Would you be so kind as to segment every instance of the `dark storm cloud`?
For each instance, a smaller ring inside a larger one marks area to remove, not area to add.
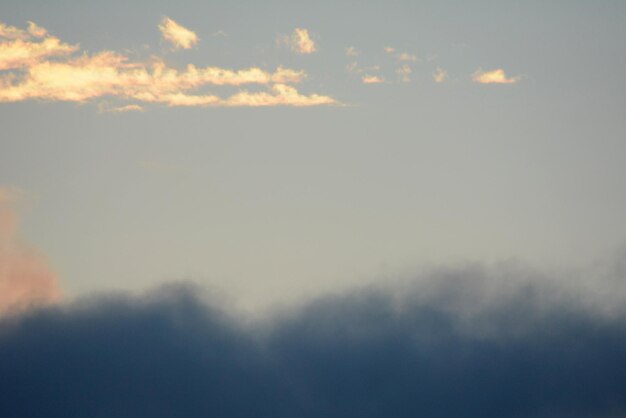
[[[536,273],[508,268],[488,269],[477,267],[441,271],[418,285],[405,283],[389,289],[368,289],[337,296],[330,296],[262,324],[239,321],[220,308],[195,296],[196,288],[173,287],[142,298],[111,297],[83,301],[72,307],[42,310],[17,318],[6,319],[0,329],[0,416],[5,417],[391,417],[485,417],[624,416],[626,412],[626,323],[620,309],[598,310],[578,296],[533,279]]]

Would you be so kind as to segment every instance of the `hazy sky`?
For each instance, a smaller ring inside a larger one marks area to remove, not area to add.
[[[2,0],[0,4],[0,417],[259,418],[626,417],[626,1],[322,1]]]
[[[518,259],[540,266],[565,267],[591,263],[612,253],[626,241],[626,1],[484,1],[286,2],[46,1],[3,1],[0,11],[0,169],[0,185],[19,197],[21,239],[45,255],[66,295],[73,296],[100,290],[140,290],[170,280],[189,279],[224,290],[251,306],[260,306],[370,280],[384,281],[432,264]]]

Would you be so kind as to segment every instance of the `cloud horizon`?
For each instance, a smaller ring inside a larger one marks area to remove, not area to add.
[[[226,304],[190,285],[171,285],[141,296],[107,295],[80,299],[69,305],[35,310],[0,320],[0,388],[8,400],[0,403],[2,416],[62,417],[69,414],[78,416],[189,417],[218,414],[223,417],[317,417],[321,416],[376,417],[496,416],[500,417],[585,416],[616,416],[626,412],[626,364],[621,354],[626,348],[626,314],[622,282],[613,289],[617,299],[595,298],[554,286],[542,273],[515,265],[502,265],[490,268],[476,265],[440,269],[420,280],[320,297],[294,310],[282,311],[268,319],[243,319]],[[624,256],[617,257],[603,280],[614,284],[624,278]]]

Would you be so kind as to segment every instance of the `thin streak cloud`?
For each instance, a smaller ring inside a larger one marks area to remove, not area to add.
[[[475,72],[472,76],[472,80],[477,83],[482,84],[515,84],[521,80],[521,76],[512,77],[508,77],[503,69],[497,69],[490,71],[483,71],[479,70]]]
[[[377,84],[384,83],[385,81],[382,77],[374,75],[364,75],[361,80],[363,84]]]

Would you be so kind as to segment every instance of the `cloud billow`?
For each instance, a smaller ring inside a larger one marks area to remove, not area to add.
[[[243,323],[217,305],[200,300],[195,289],[172,287],[143,298],[111,297],[83,301],[73,306],[50,308],[7,319],[0,327],[0,391],[5,395],[0,403],[0,416],[49,417],[85,416],[148,417],[404,417],[482,417],[621,416],[626,410],[626,323],[618,302],[615,309],[599,311],[581,299],[533,281],[516,280],[527,274],[466,268],[444,271],[426,282],[387,289],[370,289],[321,299],[305,307],[262,323]]]

